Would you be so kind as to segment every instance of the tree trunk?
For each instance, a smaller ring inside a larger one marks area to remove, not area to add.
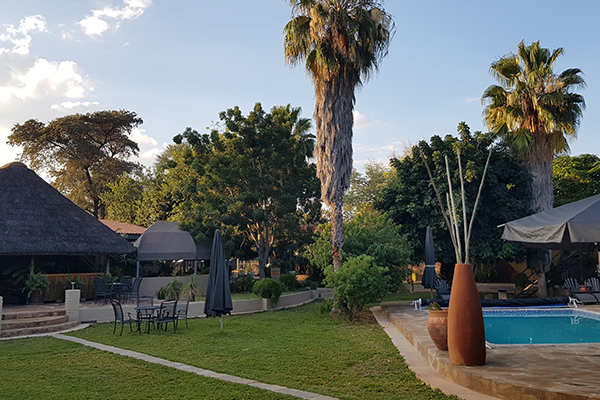
[[[529,158],[525,161],[525,165],[532,176],[531,189],[531,208],[534,213],[538,213],[552,208],[554,199],[552,178],[553,176],[553,167],[552,163],[554,155],[550,135],[541,134],[533,135],[533,148],[532,153]],[[528,253],[528,266],[532,271],[538,275],[538,297],[547,297],[547,290],[545,272],[551,262],[550,253],[546,251],[540,251]]]
[[[350,179],[352,172],[352,138],[354,95],[354,84],[338,77],[326,81],[318,79],[315,83],[315,95],[316,103],[314,115],[317,134],[315,153],[317,160],[317,175],[321,182],[321,198],[332,209],[332,250],[333,262],[335,272],[341,268],[340,251],[343,245],[343,219],[342,215],[343,197],[350,184]]]
[[[343,198],[339,198],[339,202],[335,202],[332,206],[331,212],[332,236],[331,240],[332,246],[332,252],[334,271],[338,271],[342,268],[342,263],[340,253],[344,243],[343,228]]]

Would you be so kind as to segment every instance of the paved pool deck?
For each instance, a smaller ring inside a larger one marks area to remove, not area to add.
[[[514,400],[571,400],[600,399],[600,343],[553,345],[495,345],[487,351],[486,365],[477,367],[454,366],[449,359],[448,352],[438,350],[429,337],[426,326],[427,313],[421,310],[417,310],[407,302],[390,302],[381,304],[382,310],[394,326],[412,345],[422,357],[440,376],[452,382],[485,395]],[[600,306],[586,306],[581,309],[600,312]]]

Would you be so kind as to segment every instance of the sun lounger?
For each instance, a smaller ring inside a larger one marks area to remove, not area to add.
[[[575,298],[583,304],[599,304],[599,299],[593,293],[580,290],[580,286],[578,281],[574,278],[567,278],[564,283],[564,286],[569,292],[570,297]]]

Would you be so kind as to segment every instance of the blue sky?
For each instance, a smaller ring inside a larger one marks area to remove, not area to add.
[[[124,109],[137,112],[144,122],[132,137],[140,144],[140,162],[151,166],[157,153],[188,126],[202,132],[217,121],[219,112],[238,105],[246,115],[258,101],[266,108],[286,104],[302,108],[304,117],[311,117],[314,109],[313,85],[302,67],[291,68],[284,63],[282,29],[291,16],[288,2],[279,0],[52,0],[22,0],[0,2],[0,165],[13,161],[20,150],[4,144],[12,126],[31,118],[46,122],[64,115],[108,109]],[[515,50],[520,41],[540,41],[542,46],[553,49],[563,47],[566,53],[556,64],[557,72],[574,66],[583,70],[588,87],[580,91],[587,103],[577,140],[571,143],[572,155],[585,153],[600,154],[600,145],[595,136],[600,123],[600,2],[592,0],[566,4],[555,0],[535,1],[412,1],[388,0],[384,6],[395,18],[397,32],[379,72],[357,92],[354,137],[354,159],[357,169],[370,160],[386,161],[392,153],[401,154],[406,147],[435,135],[455,134],[458,122],[466,121],[473,130],[483,130],[481,93],[494,82],[488,71],[490,64],[497,58]]]

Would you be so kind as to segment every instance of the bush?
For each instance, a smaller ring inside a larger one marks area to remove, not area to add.
[[[250,275],[244,275],[233,278],[230,284],[230,288],[231,292],[236,293],[251,292],[253,288],[254,282],[254,278]]]
[[[184,285],[180,282],[178,281],[176,276],[174,272],[172,275],[173,276],[173,280],[165,287],[165,295],[167,299],[179,299],[181,292],[182,289]]]
[[[283,292],[284,286],[280,282],[275,280],[271,278],[266,278],[258,281],[254,283],[253,290],[254,294],[260,297],[265,298],[270,298],[277,302]]]
[[[190,299],[190,301],[195,301],[201,297],[202,293],[202,289],[199,284],[195,280],[196,274],[190,276],[190,282],[189,282],[181,287],[180,296],[186,297]]]
[[[280,277],[279,282],[288,290],[293,290],[298,289],[301,285],[296,278],[296,275],[292,274],[282,274]]]
[[[362,255],[361,256],[348,258],[339,271],[333,273],[333,267],[328,268],[326,272],[326,282],[329,287],[334,287],[334,296],[336,300],[336,305],[339,310],[349,313],[353,317],[355,313],[361,311],[366,304],[377,302],[381,301],[388,292],[389,285],[388,280],[392,278],[385,274],[388,269],[376,265],[372,256]]]

